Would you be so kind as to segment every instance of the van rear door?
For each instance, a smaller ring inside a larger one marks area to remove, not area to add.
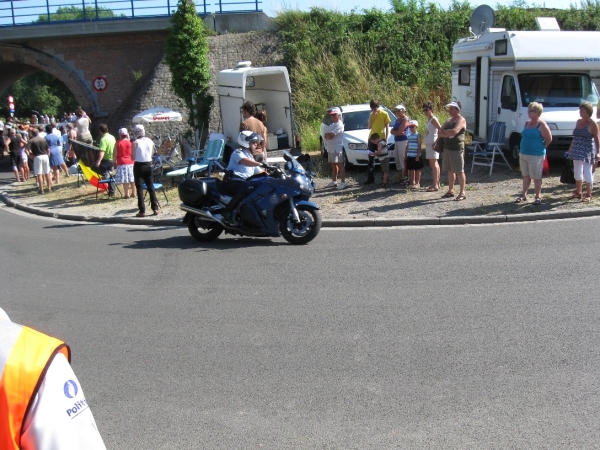
[[[489,66],[489,57],[477,57],[476,78],[476,95],[475,116],[476,122],[474,127],[475,135],[482,139],[486,139],[487,135],[488,115],[488,103],[489,75],[490,71]]]

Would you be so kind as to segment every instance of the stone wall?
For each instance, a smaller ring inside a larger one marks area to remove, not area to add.
[[[216,89],[216,82],[217,74],[220,70],[232,68],[240,61],[252,61],[254,67],[276,65],[281,64],[282,55],[279,50],[279,39],[274,33],[260,31],[251,33],[229,34],[209,37],[209,58],[211,75],[210,92],[215,98],[208,130],[204,130],[204,134],[220,130],[220,112]],[[139,81],[139,86],[130,97],[109,120],[109,125],[113,131],[120,126],[132,127],[132,117],[141,111],[158,106],[168,107],[180,111],[187,112],[171,88],[171,72],[163,59],[146,77]],[[172,126],[163,124],[152,126],[164,130],[175,128],[185,132],[190,127],[185,123]]]

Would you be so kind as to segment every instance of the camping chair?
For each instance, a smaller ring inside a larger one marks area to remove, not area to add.
[[[512,168],[507,160],[502,149],[504,146],[504,141],[506,126],[506,122],[494,122],[489,125],[487,132],[487,141],[473,141],[471,145],[466,147],[472,151],[473,160],[472,161],[471,174],[473,171],[475,165],[490,167],[489,174],[491,177],[496,156],[500,156],[505,162],[496,162],[496,164],[502,164],[508,166],[512,172]]]
[[[76,167],[77,169],[76,173],[77,177],[77,187],[81,186],[80,185],[80,180],[82,181],[82,185],[86,185],[87,184],[85,176],[80,167],[79,163],[76,163]]]
[[[110,172],[103,177],[103,178],[98,180],[96,194],[96,201],[98,198],[98,196],[100,185],[107,185],[107,186],[111,183],[113,183],[116,189],[122,197],[123,195],[115,181],[114,174]],[[108,194],[108,189],[107,192]]]
[[[167,198],[165,189],[163,184],[159,182],[160,183],[153,182],[153,186],[156,193],[159,189],[160,190],[162,191],[166,202],[166,205],[168,205],[168,198]],[[148,192],[147,190],[147,186],[145,183],[141,186],[145,191],[144,196],[145,200]],[[162,207],[159,201],[157,195],[157,201],[159,208],[163,208]],[[150,203],[150,199],[148,199],[149,204]]]
[[[161,166],[166,164],[173,169],[179,168],[182,161],[179,149],[179,141],[168,138],[159,148],[154,156],[153,160],[160,162]]]
[[[225,145],[225,141],[222,139],[216,139],[208,142],[203,155],[202,158],[189,168],[189,173],[190,175],[207,170],[211,160],[221,160],[223,156]],[[183,168],[166,173],[167,177],[185,176],[188,172],[188,167]]]

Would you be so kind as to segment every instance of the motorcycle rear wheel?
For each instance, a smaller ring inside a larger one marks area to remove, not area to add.
[[[295,222],[293,214],[289,207],[280,218],[280,231],[285,240],[294,245],[301,245],[306,244],[315,238],[318,234],[320,230],[322,221],[320,211],[308,206],[301,205],[296,208],[300,219],[299,225]]]
[[[201,242],[208,242],[218,238],[223,231],[222,226],[217,223],[202,218],[196,215],[190,215],[188,222],[188,230],[193,238]]]

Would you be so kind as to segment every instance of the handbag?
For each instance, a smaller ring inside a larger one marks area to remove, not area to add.
[[[433,148],[434,151],[440,153],[442,153],[444,148],[443,143],[443,138],[438,138],[435,142]]]
[[[573,164],[572,160],[567,160],[565,167],[560,177],[560,182],[564,184],[575,184],[575,180],[574,173]]]
[[[548,176],[550,173],[549,161],[548,160],[546,156],[544,157],[543,166],[543,170],[542,172],[544,176]]]

